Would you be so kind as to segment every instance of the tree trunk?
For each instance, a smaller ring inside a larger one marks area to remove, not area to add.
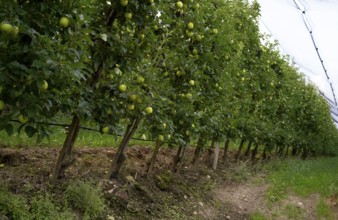
[[[223,161],[224,165],[225,165],[227,161],[226,157],[227,157],[228,148],[229,148],[230,139],[228,138],[225,142],[224,146],[223,157]]]
[[[282,157],[283,155],[283,147],[279,147],[278,153],[278,157]]]
[[[259,147],[258,143],[255,143],[255,146],[252,152],[251,159],[252,163],[256,162],[255,161],[256,155],[258,151],[258,145]]]
[[[199,140],[198,140],[196,148],[194,152],[194,157],[192,162],[194,166],[195,165],[196,165],[200,157],[200,154],[202,150],[203,142],[201,136],[200,136]]]
[[[181,170],[183,166],[185,157],[185,153],[187,146],[185,146],[183,150],[180,162],[179,161],[178,167],[176,171],[176,173],[180,173]]]
[[[175,156],[173,160],[173,165],[172,169],[174,173],[175,173],[179,172],[181,167],[182,167],[184,155],[185,153],[186,146],[185,144],[181,144],[179,147],[179,148],[176,155]]]
[[[155,162],[157,156],[160,148],[163,143],[163,142],[157,140],[155,144],[155,148],[153,152],[152,156],[149,162],[149,164],[147,170],[147,178],[150,178],[152,174],[153,169]]]
[[[303,148],[303,153],[302,151],[301,158],[302,160],[306,160],[306,159],[308,155],[308,150],[305,148]]]
[[[296,156],[297,154],[297,148],[295,147],[293,147],[291,153],[292,156]]]
[[[267,151],[266,153],[267,149],[267,146],[265,146],[262,154],[262,159],[265,160],[267,159]]]
[[[219,154],[220,148],[219,143],[216,143],[215,148],[214,158],[213,163],[213,167],[212,165],[213,170],[216,170],[218,161]]]
[[[74,115],[65,140],[62,149],[60,150],[58,158],[56,163],[53,169],[52,175],[50,179],[50,185],[55,186],[57,180],[61,172],[62,172],[74,161],[72,158],[71,153],[74,143],[79,131],[80,127],[80,122],[79,118],[75,115]]]
[[[277,158],[278,148],[279,150],[278,146],[275,146],[275,150],[274,154]]]
[[[112,164],[112,165],[109,171],[109,179],[113,179],[116,178],[124,161],[126,160],[125,151],[130,140],[137,129],[141,119],[135,119],[132,123],[128,125],[125,132],[122,140],[117,151],[113,161]]]
[[[243,138],[240,143],[239,148],[236,155],[235,160],[236,163],[239,159],[241,152],[243,148],[244,142],[245,144],[245,139]]]
[[[247,150],[245,152],[244,156],[246,159],[249,155],[251,149],[252,143],[252,141],[249,141],[247,148]]]
[[[208,166],[212,167],[213,161],[213,156],[215,152],[214,153],[215,140],[213,139],[209,148],[208,149],[208,155],[207,162]]]
[[[289,146],[287,146],[285,151],[284,158],[288,158],[287,157],[289,153]]]
[[[51,185],[54,186],[58,177],[60,176],[60,174],[64,172],[66,168],[72,164],[75,160],[71,155],[73,147],[79,132],[80,128],[80,121],[78,117],[74,114],[71,125],[70,125],[68,133],[64,142],[63,147],[59,153],[59,155],[56,163],[53,169],[52,175],[50,181]],[[94,88],[97,82],[98,82],[102,75],[103,69],[103,65],[101,64],[95,72],[90,80],[90,85],[93,89]]]

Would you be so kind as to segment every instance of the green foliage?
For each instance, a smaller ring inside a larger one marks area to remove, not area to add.
[[[100,215],[105,210],[106,206],[101,189],[92,185],[91,183],[83,182],[74,182],[69,185],[66,190],[66,199],[69,204],[76,209],[80,210],[83,214],[84,219],[94,219],[99,217]]]
[[[32,218],[33,219],[42,220],[42,219],[46,220],[50,220],[54,219],[59,220],[69,219],[74,219],[74,215],[73,215],[69,212],[66,210],[62,210],[57,206],[53,203],[52,197],[48,194],[44,195],[38,195],[32,198],[30,211]]]
[[[27,202],[25,198],[19,195],[16,195],[10,192],[6,189],[2,187],[0,187],[0,214],[7,216],[10,219],[16,219],[21,220],[31,219],[31,217],[29,213],[29,208],[27,204]]]

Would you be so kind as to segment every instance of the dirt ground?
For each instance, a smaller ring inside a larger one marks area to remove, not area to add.
[[[129,148],[127,152],[128,158],[117,180],[111,181],[106,180],[109,167],[115,153],[115,148],[83,148],[75,150],[76,162],[66,172],[64,177],[58,181],[56,188],[51,189],[48,182],[52,167],[57,157],[59,149],[55,148],[36,148],[38,147],[16,149],[8,148],[0,148],[0,184],[7,185],[12,192],[23,195],[28,198],[34,193],[52,191],[62,200],[63,191],[69,182],[77,180],[92,181],[101,186],[109,206],[105,216],[114,216],[114,219],[237,219],[241,220],[248,219],[256,213],[260,213],[269,218],[279,220],[294,219],[284,213],[287,207],[295,207],[301,211],[301,219],[313,220],[317,219],[315,210],[320,196],[315,194],[307,198],[301,198],[291,194],[277,204],[269,202],[266,195],[269,187],[264,172],[252,172],[241,163],[229,162],[225,165],[219,164],[219,170],[213,171],[207,166],[208,157],[205,153],[197,166],[192,166],[191,161],[194,149],[187,149],[187,157],[180,173],[176,174],[171,172],[172,159],[177,149],[161,149],[156,162],[152,178],[147,179],[145,175],[146,166],[152,152],[152,147],[143,147],[135,146]],[[327,198],[327,203],[337,212],[337,197]],[[228,156],[228,161],[233,161],[234,154],[230,152]]]

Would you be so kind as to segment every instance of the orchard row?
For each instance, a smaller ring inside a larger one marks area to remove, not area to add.
[[[13,132],[13,120],[19,120],[22,124],[19,128],[31,136],[46,137],[49,133],[48,125],[57,114],[72,115],[68,133],[53,171],[52,184],[73,158],[72,149],[82,122],[98,123],[102,133],[118,134],[121,124],[125,126],[122,140],[109,173],[110,179],[117,175],[125,158],[124,153],[129,141],[137,130],[157,140],[157,151],[163,142],[179,146],[174,166],[178,166],[182,161],[185,147],[193,140],[198,140],[195,156],[198,161],[199,153],[208,141],[219,142],[232,139],[238,139],[265,146],[266,154],[277,148],[280,152],[288,151],[290,147],[306,156],[310,152],[325,154],[334,152],[338,142],[338,134],[330,116],[329,109],[325,99],[321,97],[314,86],[308,83],[289,62],[287,58],[280,55],[273,44],[262,44],[264,37],[258,31],[259,6],[257,2],[230,0],[198,0],[176,1],[132,0],[110,1],[104,0],[44,1],[11,0],[0,4],[0,75],[0,130],[6,130],[10,136]]]

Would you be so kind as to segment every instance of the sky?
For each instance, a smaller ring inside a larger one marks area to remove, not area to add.
[[[260,29],[263,33],[269,34],[272,40],[277,40],[283,54],[289,55],[292,61],[306,77],[309,81],[316,85],[320,92],[326,97],[331,108],[331,114],[338,127],[338,107],[336,102],[338,102],[338,0],[257,0],[261,6]],[[333,95],[332,88],[334,91],[335,96]]]

